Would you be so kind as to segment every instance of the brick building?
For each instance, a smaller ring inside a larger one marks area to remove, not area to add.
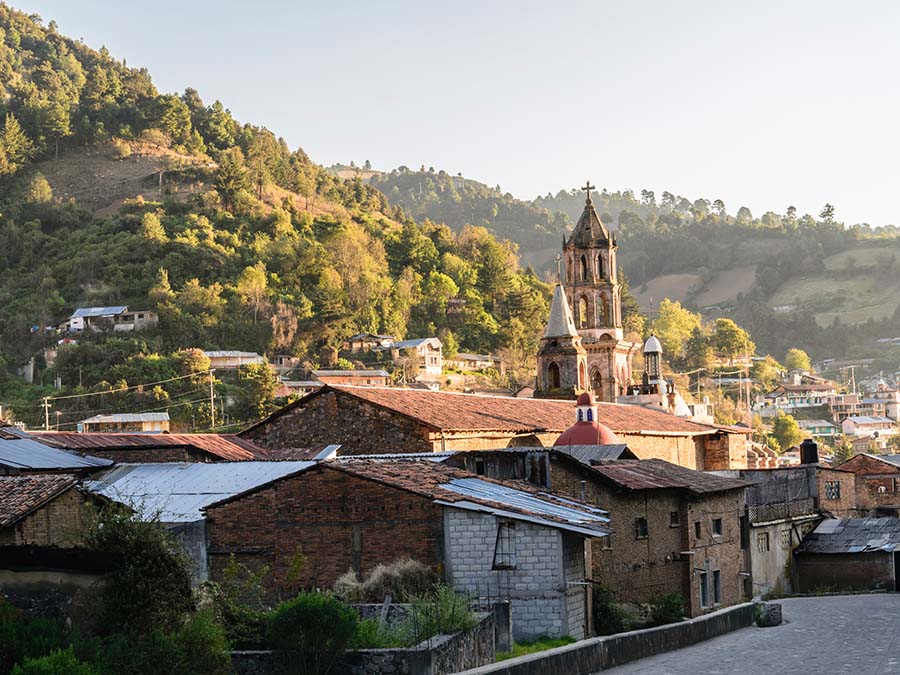
[[[0,476],[0,546],[19,546],[68,548],[76,545],[89,515],[88,503],[96,501],[94,497],[78,488],[75,475],[52,475]]]
[[[324,370],[320,369],[311,371],[312,378],[324,384],[339,384],[361,386],[391,386],[391,376],[385,370],[381,369],[341,370]]]
[[[291,404],[241,432],[240,436],[267,448],[300,447],[340,444],[345,454],[378,454],[388,452],[428,452],[486,449],[515,446],[552,446],[560,435],[576,421],[576,408],[571,401],[490,396],[421,390],[371,387],[326,386]],[[609,403],[597,403],[598,419],[608,427],[640,458],[657,458],[690,468],[710,470],[746,467],[747,429],[700,424],[647,408]]]
[[[370,460],[327,461],[294,475],[205,507],[211,578],[218,579],[231,556],[252,568],[270,567],[264,584],[274,595],[289,595],[301,588],[328,587],[349,569],[364,577],[377,565],[409,556],[435,569],[453,586],[481,597],[508,598],[512,606],[514,631],[517,639],[541,635],[585,637],[590,626],[585,561],[589,559],[588,539],[606,536],[608,519],[602,510],[558,499],[523,484],[498,483],[430,460]],[[290,572],[301,554],[303,562],[295,576]]]
[[[686,611],[692,617],[718,606],[737,603],[742,596],[741,520],[745,482],[686,469],[661,460],[612,460],[610,456],[625,456],[628,451],[624,446],[597,446],[580,448],[522,449],[458,453],[446,463],[506,479],[524,479],[557,493],[604,507],[610,513],[612,535],[592,541],[592,580],[614,590],[621,602],[647,602],[657,595],[678,592],[684,598]]]
[[[841,470],[852,471],[857,477],[857,496],[860,515],[867,514],[878,516],[900,516],[900,454],[889,455],[859,454],[839,466]]]

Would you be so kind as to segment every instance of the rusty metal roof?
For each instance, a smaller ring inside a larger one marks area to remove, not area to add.
[[[750,484],[744,481],[720,476],[679,466],[659,459],[647,459],[645,460],[616,460],[596,462],[591,464],[592,469],[625,489],[635,490],[673,488],[684,489],[695,494],[711,493],[744,488]]]
[[[226,461],[245,461],[268,458],[267,451],[248,440],[233,434],[162,434],[104,433],[44,432],[35,432],[33,438],[53,447],[80,451],[101,450],[124,450],[178,447],[192,448],[209,454]]]

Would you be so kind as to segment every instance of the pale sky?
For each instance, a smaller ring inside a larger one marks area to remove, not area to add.
[[[897,201],[900,107],[900,4],[836,2],[475,2],[311,2],[175,0],[18,0],[13,6],[57,21],[61,32],[149,70],[161,92],[178,92],[194,86],[208,104],[219,98],[239,120],[266,126],[321,164],[370,160],[375,168],[432,166],[486,182],[526,199],[590,181],[607,189],[666,190],[689,197],[722,198],[732,214],[744,204],[756,215],[794,205],[802,212],[818,213],[826,201],[835,204],[839,221],[900,224]]]

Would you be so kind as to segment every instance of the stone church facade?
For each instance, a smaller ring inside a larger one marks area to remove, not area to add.
[[[625,394],[632,379],[632,357],[640,346],[625,339],[622,326],[621,290],[617,280],[616,239],[602,223],[593,205],[588,183],[584,210],[568,240],[563,239],[562,258],[565,262],[565,279],[560,279],[561,301],[554,295],[550,318],[538,355],[538,373],[535,397],[574,398],[582,391],[592,391],[597,400],[611,402]]]

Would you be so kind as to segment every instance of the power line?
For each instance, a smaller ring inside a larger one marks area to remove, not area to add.
[[[142,410],[132,414],[140,414],[154,412],[166,411],[171,408],[198,403],[208,402],[208,398],[204,398],[200,399],[196,399],[191,401],[187,401],[152,409]],[[69,422],[58,425],[68,427],[77,426],[81,422]]]
[[[94,392],[90,392],[82,394],[75,394],[52,397],[45,397],[49,400],[59,400],[76,398],[108,394],[120,393],[133,390],[185,379],[199,375],[207,375],[209,371],[199,371],[189,374],[150,383],[134,385],[125,388]]]

